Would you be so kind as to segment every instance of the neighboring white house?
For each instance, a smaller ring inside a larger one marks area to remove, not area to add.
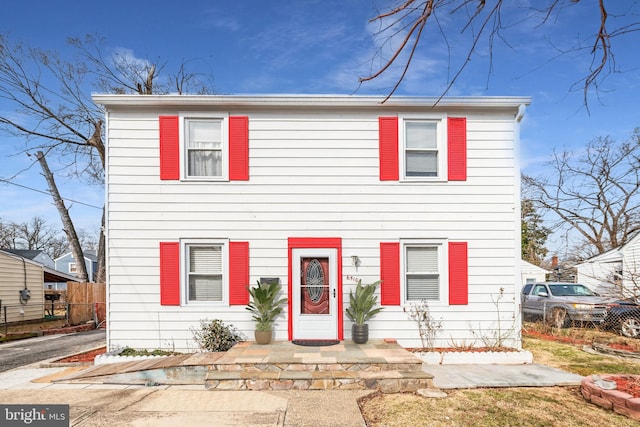
[[[640,296],[640,233],[634,236],[623,245],[596,256],[577,265],[578,282],[586,285],[601,294],[622,297]]]
[[[546,281],[546,277],[550,272],[550,271],[535,265],[524,260],[521,260],[521,270],[522,282],[523,284],[530,283],[538,283]]]
[[[281,95],[263,96],[94,95],[94,101],[106,107],[106,209],[108,347],[196,349],[191,330],[203,319],[219,318],[253,340],[254,325],[245,306],[249,300],[247,286],[259,280],[279,280],[290,303],[275,325],[275,340],[290,340],[300,338],[351,339],[351,323],[344,313],[357,277],[368,283],[382,279],[379,302],[386,308],[369,323],[370,339],[395,338],[404,346],[419,346],[418,328],[402,309],[427,299],[432,317],[443,322],[435,346],[479,342],[474,332],[489,336],[509,330],[508,345],[518,348],[521,344],[518,303],[521,284],[518,146],[520,121],[529,97],[392,98],[383,104],[381,97]]]

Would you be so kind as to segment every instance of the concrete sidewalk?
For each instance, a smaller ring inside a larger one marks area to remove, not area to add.
[[[290,390],[274,391],[206,391],[203,385],[157,386],[90,384],[58,384],[47,382],[46,376],[53,376],[64,372],[64,368],[31,368],[14,370],[0,375],[0,404],[70,404],[70,425],[77,426],[208,426],[354,426],[361,427],[365,425],[357,403],[359,398],[371,392],[367,390],[325,390],[303,391]]]
[[[509,365],[487,364],[467,364],[463,365],[424,365],[422,369],[434,375],[433,383],[435,387],[442,389],[509,387],[543,387],[580,385],[583,377],[569,372],[543,365],[537,364]]]
[[[201,426],[365,426],[356,400],[372,391],[366,390],[206,391],[203,385],[143,386],[139,385],[85,384],[51,383],[51,379],[69,373],[70,367],[42,368],[32,366],[0,373],[0,404],[71,404],[71,425],[78,426],[108,425],[113,426],[139,426],[154,425],[175,427],[180,425]],[[578,385],[583,377],[543,365],[531,364],[527,365],[425,365],[424,370],[433,374],[436,387],[447,390],[461,388]]]

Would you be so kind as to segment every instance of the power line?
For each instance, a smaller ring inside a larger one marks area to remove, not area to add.
[[[52,195],[47,191],[45,191],[37,189],[23,185],[15,183],[9,180],[2,178],[0,178],[0,182],[2,182],[17,186],[26,189],[50,196]],[[93,205],[83,202],[72,199],[66,198],[63,197],[63,200],[70,202],[79,204],[84,205],[88,207],[94,208],[102,210],[104,208],[97,206]]]

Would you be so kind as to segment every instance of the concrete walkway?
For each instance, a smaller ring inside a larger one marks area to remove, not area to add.
[[[0,404],[70,404],[71,425],[78,426],[108,425],[113,426],[141,426],[152,425],[173,427],[181,425],[207,426],[365,426],[356,400],[371,392],[364,390],[206,391],[202,385],[147,386],[124,384],[80,384],[54,383],[50,380],[72,373],[72,367],[45,368],[33,366],[0,373]],[[536,387],[578,385],[583,377],[543,365],[531,364],[527,365],[425,365],[423,369],[435,376],[434,383],[440,389],[491,387]]]
[[[423,369],[434,376],[433,382],[435,387],[440,389],[477,388],[508,387],[536,387],[569,386],[579,385],[584,377],[544,365],[536,364],[514,365],[486,365],[476,364],[474,365],[424,365]]]
[[[55,366],[55,359],[0,373],[0,404],[70,404],[70,425],[79,426],[108,425],[113,426],[210,426],[365,426],[357,401],[372,390],[237,390],[223,390],[209,391],[204,388],[202,371],[212,362],[211,358],[228,358],[227,363],[278,363],[284,361],[294,361],[318,364],[317,368],[336,369],[335,364],[367,361],[407,364],[413,356],[392,346],[373,343],[357,348],[348,343],[330,348],[297,348],[284,344],[265,354],[265,347],[255,349],[247,344],[226,355],[195,355],[184,358],[172,359],[179,369],[173,382],[157,386],[154,381],[140,382],[135,375],[135,364],[120,364],[99,369],[113,369],[131,382],[107,383],[103,378],[89,376],[82,382],[62,382],[58,381],[84,371],[98,370],[98,366],[91,368],[79,366]],[[550,367],[534,364],[520,365],[421,365],[424,373],[433,375],[433,385],[447,391],[458,388],[496,387],[535,387],[579,385],[582,377]],[[171,363],[166,359],[147,362],[155,368]]]

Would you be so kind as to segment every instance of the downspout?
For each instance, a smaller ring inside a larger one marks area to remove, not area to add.
[[[526,105],[521,103],[515,116],[515,135],[514,139],[515,169],[515,174],[514,209],[515,223],[518,225],[514,228],[516,233],[515,240],[515,249],[516,253],[514,259],[516,260],[515,271],[514,310],[514,322],[518,325],[516,337],[518,350],[522,350],[522,317],[521,296],[522,287],[521,236],[521,184],[520,145],[520,124],[526,112]]]

